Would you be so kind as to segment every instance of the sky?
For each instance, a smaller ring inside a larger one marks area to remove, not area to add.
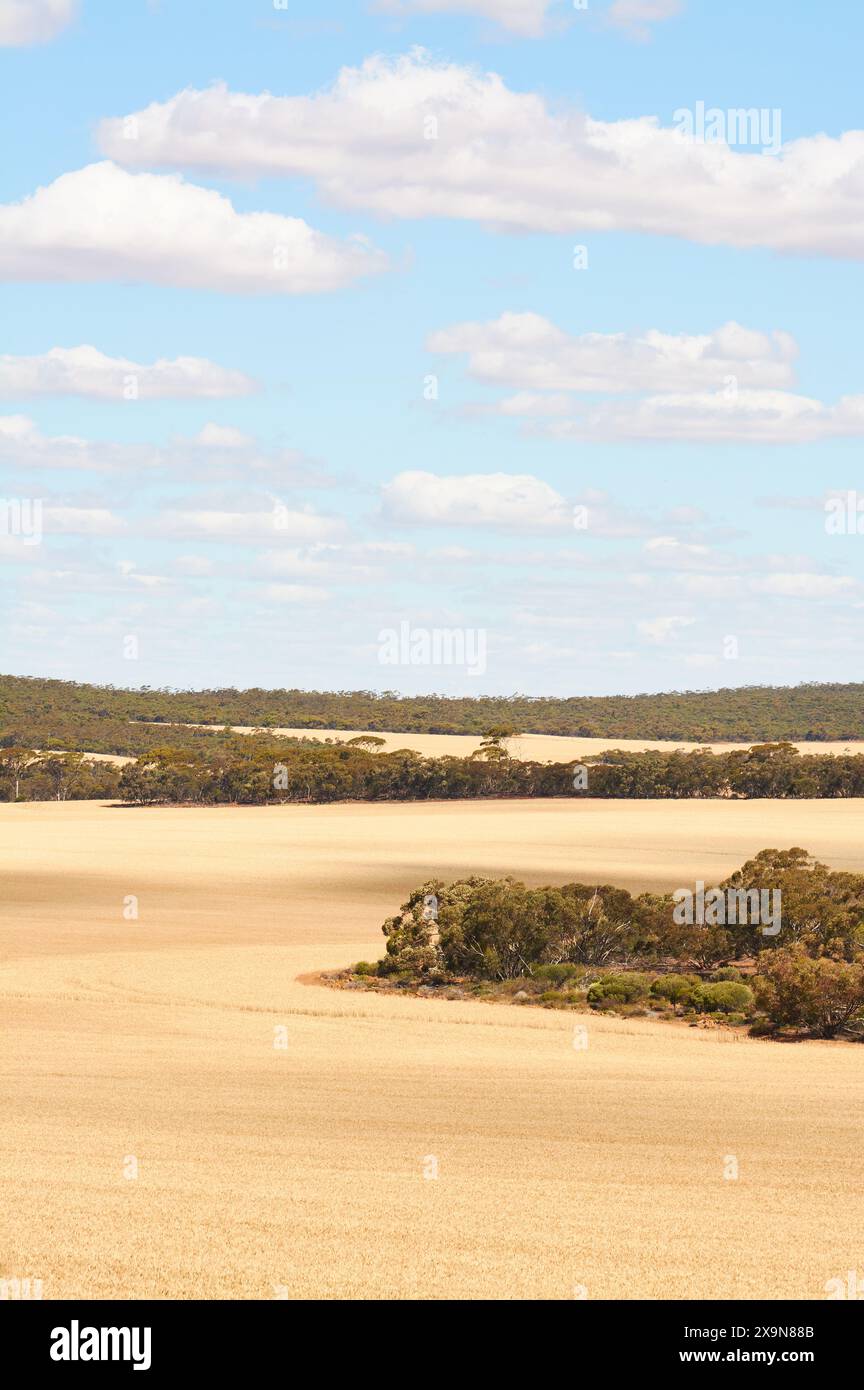
[[[846,0],[826,13],[804,0],[757,8],[743,0],[352,0],[0,0],[0,671],[124,686],[362,689],[459,694],[600,694],[861,678],[864,605],[864,375],[859,344],[864,248],[864,119],[859,92],[864,10]]]

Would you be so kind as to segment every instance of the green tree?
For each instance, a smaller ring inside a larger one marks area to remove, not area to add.
[[[864,1022],[864,961],[849,962],[825,956],[813,958],[800,943],[765,955],[760,959],[760,972],[754,981],[757,1003],[776,1027],[804,1030],[818,1038],[831,1038],[855,1021]]]

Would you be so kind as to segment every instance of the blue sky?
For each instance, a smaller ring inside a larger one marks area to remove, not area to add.
[[[686,0],[590,0],[586,9],[534,0],[395,0],[389,5],[157,0],[0,0],[0,68],[4,130],[0,224],[0,634],[3,670],[133,686],[259,685],[470,693],[600,693],[861,678],[862,535],[832,533],[825,503],[860,491],[864,398],[858,342],[864,238],[864,138],[857,66],[864,17],[849,5],[833,28],[804,0],[776,10]],[[484,665],[381,665],[382,633],[401,625],[485,634]],[[681,139],[682,115],[714,109],[727,142]],[[735,113],[748,109],[762,122],[735,133]],[[39,533],[15,519],[41,504]]]

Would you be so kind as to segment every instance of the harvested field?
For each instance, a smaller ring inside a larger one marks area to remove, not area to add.
[[[176,809],[109,808],[97,803],[0,804],[0,998],[5,1022],[2,1164],[4,1223],[0,1277],[41,1278],[45,1297],[273,1298],[572,1298],[578,1285],[592,1298],[820,1298],[826,1281],[862,1264],[861,1132],[864,1115],[864,1049],[845,1043],[774,1044],[650,1021],[578,1016],[590,1031],[587,1051],[572,1047],[574,1017],[539,1010],[339,992],[303,984],[297,976],[381,954],[380,922],[424,877],[508,872],[534,883],[582,878],[657,889],[720,878],[761,847],[803,845],[835,866],[864,871],[864,804],[841,802],[521,802]],[[738,1161],[738,1180],[723,1179],[730,1155]]]

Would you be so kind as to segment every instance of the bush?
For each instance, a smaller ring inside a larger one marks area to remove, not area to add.
[[[726,966],[713,971],[710,977],[711,981],[717,983],[729,981],[734,982],[741,982],[743,978],[742,972],[734,966]]]
[[[746,1014],[752,1009],[754,1002],[754,995],[752,990],[744,984],[732,981],[703,984],[698,990],[694,999],[695,1006],[703,1012],[741,1013]]]
[[[537,997],[540,1003],[547,1007],[555,1007],[566,1008],[575,1006],[582,1002],[583,996],[576,992],[570,991],[546,990]]]
[[[700,987],[699,977],[693,975],[671,974],[656,978],[651,985],[651,994],[670,1003],[686,1005],[691,1003]]]
[[[610,1003],[630,1003],[647,998],[651,987],[651,981],[649,976],[635,972],[624,972],[609,975],[591,985],[587,995],[590,1004]]]
[[[366,976],[377,975],[378,971],[378,967],[377,963],[371,963],[367,961],[358,961],[354,967],[353,973],[357,975]]]
[[[572,964],[545,964],[537,967],[534,971],[534,978],[538,980],[547,980],[555,984],[560,984],[581,976],[583,972],[583,967]]]

